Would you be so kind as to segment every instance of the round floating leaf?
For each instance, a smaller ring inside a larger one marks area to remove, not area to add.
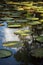
[[[38,58],[42,58],[43,56],[43,48],[36,48],[38,49],[34,49],[31,54],[33,56],[37,58],[40,57]]]
[[[42,42],[43,42],[43,36],[38,36],[36,39],[37,41]]]
[[[18,24],[19,25],[8,25],[9,28],[21,28],[22,26]]]
[[[43,23],[43,19],[41,19],[40,22]]]
[[[39,18],[31,18],[31,20],[36,21],[34,20],[39,20]]]
[[[8,50],[4,49],[0,49],[0,58],[6,58],[11,56],[12,54],[12,52]]]
[[[22,35],[32,34],[33,32],[29,30],[19,30],[13,33],[18,35],[19,33],[19,35],[24,34]]]
[[[14,48],[18,48],[23,46],[23,43],[22,43],[18,41],[13,41],[15,42],[9,42],[3,43],[3,46],[8,47]]]
[[[41,24],[41,23],[37,21],[32,21],[34,22],[29,22],[29,24],[33,26],[33,25],[37,25]]]

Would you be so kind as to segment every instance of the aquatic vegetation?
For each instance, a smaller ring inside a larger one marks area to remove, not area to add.
[[[39,58],[43,58],[43,48],[36,48],[38,49],[34,49],[31,54],[33,57]]]
[[[23,43],[19,42],[20,41],[16,41],[14,42],[9,42],[3,43],[3,46],[8,47],[14,48],[18,48],[23,46]]]
[[[23,27],[19,24],[15,24],[11,25],[8,25],[9,28],[19,28]]]
[[[6,58],[11,56],[12,54],[12,52],[8,50],[4,49],[0,49],[0,58]]]
[[[36,40],[40,42],[41,43],[43,43],[43,36],[39,36],[35,38],[37,39]]]
[[[3,47],[10,48],[10,49],[13,48],[14,49],[15,48],[19,49],[17,48],[20,48],[19,52],[18,50],[16,54],[14,54],[14,59],[15,57],[17,61],[25,62],[24,63],[25,65],[29,65],[28,64],[30,60],[32,61],[34,59],[36,63],[36,65],[38,65],[36,61],[37,61],[37,58],[40,58],[38,60],[42,58],[43,61],[43,2],[35,2],[31,1],[27,2],[17,2],[9,1],[7,0],[6,3],[7,4],[0,5],[0,19],[1,17],[0,22],[0,27],[4,25],[1,23],[2,19],[4,23],[5,20],[7,24],[7,28],[12,30],[13,29],[18,29],[19,27],[19,30],[15,32],[14,30],[14,35],[12,36],[16,35],[14,36],[19,36],[17,37],[21,40],[20,41],[8,42],[3,43]],[[8,57],[12,55],[12,53],[7,51],[7,50],[0,49],[0,58],[3,58]],[[11,35],[10,32],[9,35]],[[28,26],[28,30],[27,28]],[[10,37],[9,38],[10,40]]]

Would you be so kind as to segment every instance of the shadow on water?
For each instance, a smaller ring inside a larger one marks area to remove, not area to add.
[[[14,59],[15,57],[18,62],[20,61],[22,63],[19,65],[26,65],[30,64],[29,62],[29,58],[26,51],[24,50],[20,50],[15,54],[14,55]],[[32,65],[33,64],[31,64],[31,65]]]
[[[18,62],[20,61],[22,63],[19,65],[43,65],[43,58],[38,58],[34,57],[27,53],[28,52],[24,49],[20,49],[15,55],[14,53],[14,59],[15,57]]]

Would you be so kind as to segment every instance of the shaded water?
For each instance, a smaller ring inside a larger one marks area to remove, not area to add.
[[[7,28],[7,23],[6,22],[2,23],[4,24],[4,26],[0,26],[0,49],[7,49],[11,51],[12,51],[13,55],[14,54],[17,52],[17,48],[7,48],[2,46],[3,42],[5,42],[5,28]],[[20,62],[16,61],[16,60],[13,56],[12,54],[12,56],[7,58],[1,59],[0,60],[0,65],[22,65],[22,62]],[[32,64],[28,63],[30,64],[28,65],[34,65]],[[6,31],[7,31],[7,30],[6,29]]]

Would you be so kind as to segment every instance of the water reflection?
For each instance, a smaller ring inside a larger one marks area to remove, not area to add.
[[[7,48],[2,46],[2,45],[5,40],[5,27],[7,29],[7,23],[6,22],[2,23],[4,24],[4,26],[0,26],[0,49],[4,49],[11,50],[13,54],[12,56],[8,58],[0,59],[0,65],[4,65],[2,64],[7,65],[34,65],[36,64],[32,64],[30,61],[29,63],[30,55],[28,58],[27,53],[26,51],[22,51],[22,54],[20,51],[19,52],[17,48]],[[12,31],[17,31],[19,29],[11,29]],[[39,64],[42,65],[43,65],[43,61]],[[6,31],[7,31],[8,30],[6,30]],[[18,51],[18,52],[17,53],[17,51]],[[9,30],[10,30],[10,29],[9,29]]]
[[[7,65],[24,65],[23,62],[19,61],[19,63],[14,56],[14,54],[16,54],[18,49],[16,48],[7,48],[2,46],[3,42],[5,42],[5,29],[8,29],[7,28],[7,23],[6,22],[2,23],[4,24],[4,26],[0,26],[0,49],[4,49],[11,50],[13,54],[12,56],[8,58],[0,59],[0,65],[4,65],[2,64]],[[13,32],[13,30],[16,31],[19,29],[14,29],[16,30],[12,29]],[[27,65],[27,64],[28,63],[24,64]],[[31,63],[30,65],[32,65]],[[9,30],[10,30],[10,29],[9,28]],[[6,31],[7,31],[8,30],[6,30]]]
[[[33,65],[31,61],[31,57],[32,56],[28,55],[27,51],[23,48],[21,49],[15,54],[14,55],[14,59],[15,57],[18,62],[22,62],[21,63],[20,65]]]
[[[4,31],[5,33],[4,29],[7,28],[7,23],[6,22],[2,23],[4,24],[4,26],[0,26],[0,49],[7,49],[12,51],[12,53],[16,53],[17,52],[16,49],[7,48],[2,46],[3,43],[5,39],[5,35]],[[13,54],[12,56],[8,58],[0,59],[0,65],[4,65],[2,64],[7,65],[17,65],[21,64],[14,59],[16,58],[13,58]]]

